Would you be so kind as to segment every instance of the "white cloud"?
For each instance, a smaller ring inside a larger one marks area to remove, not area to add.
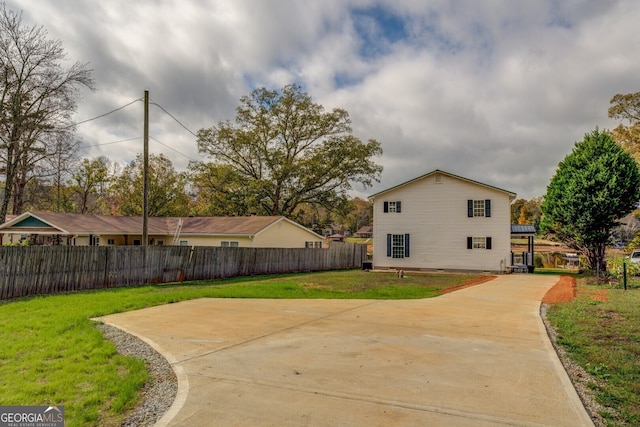
[[[363,139],[376,138],[383,144],[384,181],[363,193],[368,195],[437,168],[496,185],[528,198],[542,195],[558,163],[571,149],[574,143],[596,127],[613,127],[607,116],[610,98],[616,93],[638,92],[637,75],[640,11],[634,0],[601,1],[593,0],[518,2],[507,0],[442,0],[426,2],[415,0],[336,0],[317,2],[292,0],[270,1],[128,1],[90,2],[75,0],[9,0],[9,9],[23,9],[25,23],[43,25],[51,36],[61,40],[72,61],[90,62],[99,89],[93,93],[83,92],[77,120],[94,117],[141,97],[146,88],[154,99],[193,131],[233,117],[239,98],[260,85],[273,89],[294,81],[303,85],[315,99],[327,108],[342,107],[351,113],[355,135]],[[142,106],[135,104],[114,114],[78,127],[78,135],[87,147],[83,155],[108,155],[113,161],[131,161],[140,150],[138,142],[94,146],[141,135]],[[163,150],[179,168],[198,155],[194,137],[158,109],[152,109],[152,137],[187,156],[187,158],[151,140],[153,150]]]

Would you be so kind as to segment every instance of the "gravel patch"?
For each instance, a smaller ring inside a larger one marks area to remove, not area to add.
[[[149,373],[148,382],[143,386],[141,400],[131,411],[120,426],[126,427],[151,426],[157,422],[171,406],[176,396],[178,388],[177,378],[171,366],[163,356],[146,343],[138,338],[110,325],[98,323],[96,325],[106,338],[114,343],[119,353],[144,360]]]

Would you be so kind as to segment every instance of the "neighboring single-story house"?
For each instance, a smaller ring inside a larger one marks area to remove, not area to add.
[[[511,215],[510,204],[516,197],[515,193],[439,170],[431,172],[371,196],[374,215],[373,236],[374,240],[373,265],[374,269],[421,269],[466,270],[502,272],[511,266]]]
[[[242,217],[190,217],[176,218],[154,217],[148,218],[148,229],[149,245],[218,246],[247,247],[298,248],[312,247],[319,248],[323,246],[323,237],[295,222],[281,216],[246,216]],[[27,239],[36,244],[81,246],[140,245],[142,240],[143,217],[110,216],[39,212],[25,212],[0,226],[0,235],[3,243],[15,243]]]

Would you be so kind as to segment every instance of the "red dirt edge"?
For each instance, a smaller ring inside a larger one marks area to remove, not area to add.
[[[561,276],[559,280],[552,288],[547,291],[542,300],[543,303],[549,304],[553,304],[561,302],[567,302],[576,297],[576,282],[575,278],[568,276]]]

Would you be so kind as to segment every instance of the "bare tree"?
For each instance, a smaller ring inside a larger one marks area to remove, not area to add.
[[[13,214],[21,213],[23,206],[24,190],[35,170],[46,158],[59,154],[57,144],[75,130],[70,117],[77,107],[78,92],[81,87],[94,88],[91,73],[86,64],[76,62],[66,69],[63,65],[66,55],[60,41],[50,39],[43,27],[26,27],[22,22],[22,14],[9,11],[3,3],[0,7],[0,170],[5,176],[4,196],[0,205],[0,223],[4,221],[11,205]]]
[[[67,211],[63,205],[63,195],[65,188],[65,180],[72,175],[72,171],[73,166],[77,161],[77,148],[79,144],[76,140],[71,139],[69,134],[58,135],[57,141],[50,146],[55,150],[47,155],[46,168],[39,168],[43,169],[40,175],[45,179],[50,182],[54,190],[55,212],[62,212]]]

